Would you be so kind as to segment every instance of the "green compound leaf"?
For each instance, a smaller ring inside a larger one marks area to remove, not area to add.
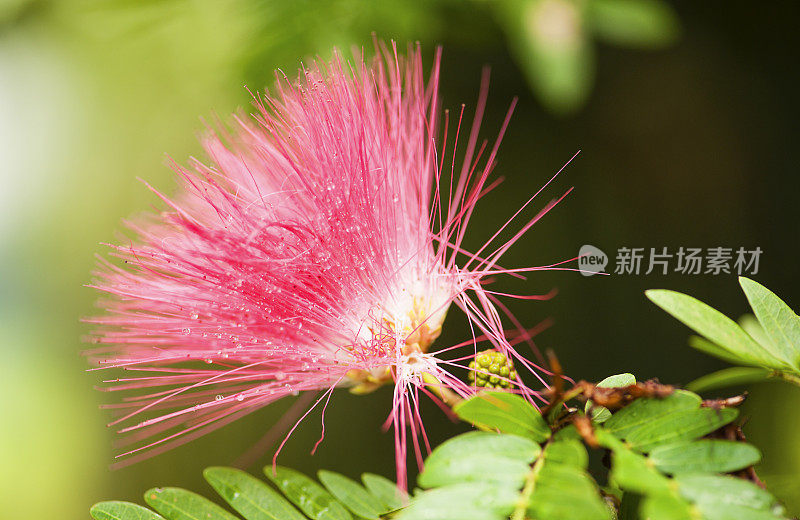
[[[203,497],[187,490],[171,487],[164,488],[153,488],[144,493],[144,499],[147,504],[169,520],[238,520],[235,516]]]
[[[498,484],[472,482],[451,485],[426,491],[416,496],[407,508],[403,509],[397,517],[398,520],[504,520],[510,516],[519,497],[519,492],[516,488]]]
[[[264,470],[265,475],[285,494],[287,498],[297,506],[313,520],[352,520],[352,516],[346,508],[329,494],[324,488],[305,475],[297,471],[280,466],[276,467],[274,474],[272,466],[266,466]]]
[[[777,519],[781,513],[774,498],[766,491],[745,480],[711,473],[734,471],[748,466],[761,459],[758,450],[747,444],[724,440],[708,439],[664,445],[653,449],[649,457],[635,452],[630,444],[623,441],[600,425],[595,432],[599,444],[612,451],[611,462],[610,484],[624,491],[627,498],[629,492],[641,495],[639,517],[651,520],[670,520]],[[727,410],[677,408],[673,404],[661,402],[661,412],[670,408],[680,415],[698,411],[723,412]],[[635,435],[644,424],[637,420],[635,429],[628,430],[628,436]],[[697,401],[689,398],[692,394],[686,393],[679,401],[689,404]],[[634,415],[639,420],[651,406],[639,405],[645,407]],[[634,401],[631,406],[643,401],[658,401],[653,399]],[[670,479],[665,473],[677,474]],[[623,414],[625,408],[613,416]],[[662,418],[671,416],[661,413]]]
[[[649,458],[661,472],[670,474],[710,472],[715,473],[726,473],[738,470],[754,465],[760,461],[761,455],[758,449],[751,445],[745,443],[718,439],[706,439],[685,443],[679,443],[661,446],[650,451]]]
[[[379,500],[364,489],[361,485],[349,478],[337,473],[329,471],[322,470],[317,473],[320,482],[330,491],[332,495],[359,517],[372,520],[378,519],[381,513],[385,512],[384,506]]]
[[[694,298],[684,294],[667,290],[650,290],[645,292],[648,298],[671,315],[703,336],[717,347],[725,351],[724,359],[729,360],[736,359],[739,364],[748,364],[779,369],[787,368],[786,362],[757,342],[738,325],[720,312]]]
[[[636,383],[636,379],[634,375],[629,373],[624,373],[610,376],[597,383],[596,387],[607,388],[612,388],[627,387]],[[595,406],[591,400],[587,400],[584,410],[588,414],[590,414],[590,418],[597,423],[603,423],[611,417],[611,413],[607,408],[600,406]]]
[[[694,392],[700,392],[733,386],[743,385],[763,381],[771,377],[772,371],[768,369],[756,367],[731,367],[707,375],[699,378],[689,383],[686,388]]]
[[[95,520],[164,520],[163,517],[142,506],[133,503],[120,501],[107,501],[98,503],[91,507],[90,514]]]
[[[744,277],[740,277],[739,282],[765,334],[770,339],[769,343],[773,348],[772,352],[780,359],[784,361],[797,372],[800,359],[800,318],[790,307],[771,291],[754,281]]]
[[[223,467],[208,467],[203,474],[205,479],[226,502],[247,520],[306,520],[305,516],[298,512],[288,501],[262,481],[238,469]]]
[[[443,486],[460,482],[483,481],[505,482],[512,486],[521,487],[525,477],[529,470],[529,465],[541,452],[539,445],[528,439],[514,435],[503,435],[487,432],[471,432],[450,439],[433,450],[425,463],[425,468],[418,480],[419,485],[426,488]]]
[[[518,395],[506,392],[489,392],[485,391],[455,405],[452,409],[462,420],[473,423],[477,427],[484,429],[496,429],[502,432],[526,437],[540,443],[545,441],[550,435],[550,430],[539,412],[530,404]]]
[[[674,43],[678,38],[680,30],[677,16],[669,5],[661,0],[593,0],[587,3],[587,24],[597,37],[612,44],[644,48],[662,47]]]
[[[384,505],[386,511],[390,511],[395,510],[401,507],[407,502],[408,498],[406,493],[398,488],[392,481],[380,475],[369,473],[363,473],[361,479],[368,491]]]

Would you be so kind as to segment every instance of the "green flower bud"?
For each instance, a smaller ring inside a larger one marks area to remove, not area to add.
[[[469,362],[468,380],[470,384],[484,388],[511,388],[517,379],[517,373],[511,359],[507,356],[493,349],[488,349],[476,354],[475,359]]]

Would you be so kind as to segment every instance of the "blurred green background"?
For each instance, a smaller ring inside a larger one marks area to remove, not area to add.
[[[444,46],[442,86],[445,107],[474,106],[482,66],[492,65],[492,84],[484,134],[491,139],[513,96],[521,97],[495,171],[507,180],[480,206],[467,245],[478,245],[579,148],[582,152],[546,197],[575,185],[576,191],[507,255],[507,265],[539,265],[576,256],[581,244],[593,244],[613,256],[618,247],[761,247],[764,251],[757,279],[799,309],[796,139],[799,135],[795,53],[800,45],[793,2],[675,1],[669,5],[646,2],[653,13],[622,12],[622,25],[603,28],[591,10],[602,9],[604,0],[573,2],[554,15],[555,38],[568,42],[561,56],[541,56],[541,46],[524,33],[537,0],[396,2],[225,0],[5,1],[0,2],[0,356],[0,509],[4,518],[88,518],[88,506],[104,498],[139,500],[143,490],[156,485],[177,485],[208,492],[200,476],[202,467],[230,463],[261,437],[290,403],[280,403],[168,454],[112,472],[113,436],[98,405],[113,397],[93,390],[102,375],[86,372],[80,337],[89,330],[78,319],[93,312],[94,293],[85,287],[101,242],[114,240],[122,218],[157,203],[135,177],[140,176],[169,192],[173,184],[165,153],[181,161],[201,152],[196,140],[204,116],[223,115],[250,103],[244,85],[257,89],[270,84],[275,67],[294,72],[300,59],[330,53],[331,46],[370,45],[370,32],[402,42],[419,40],[430,58],[436,43]],[[499,287],[526,294],[558,287],[559,295],[550,302],[511,302],[510,306],[527,326],[551,316],[556,325],[538,337],[539,346],[555,350],[569,375],[592,380],[623,371],[679,385],[724,365],[685,346],[689,331],[644,300],[645,288],[664,287],[688,292],[736,317],[748,309],[733,275],[668,275],[585,277],[573,272],[536,273],[524,282],[502,280]],[[287,444],[279,462],[309,472],[328,467],[353,476],[365,471],[393,475],[392,436],[380,432],[391,394],[385,389],[364,398],[338,392],[327,412],[327,438],[313,458],[307,454],[319,434],[319,415],[310,417]],[[781,384],[755,385],[743,411],[751,419],[744,431],[766,456],[759,472],[796,515],[800,510],[800,390]],[[460,430],[431,406],[425,417],[434,444]],[[446,325],[442,345],[468,337],[455,311]]]

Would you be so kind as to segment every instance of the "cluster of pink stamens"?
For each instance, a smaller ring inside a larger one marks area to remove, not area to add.
[[[449,372],[473,356],[480,341],[538,376],[539,369],[515,351],[512,344],[530,340],[531,333],[522,329],[510,340],[501,321],[501,295],[484,289],[486,276],[508,273],[517,276],[543,267],[504,269],[497,264],[503,253],[558,201],[549,203],[508,240],[497,244],[498,235],[529,205],[533,197],[473,255],[460,247],[477,201],[497,185],[488,181],[508,116],[493,146],[477,142],[488,82],[484,82],[459,170],[455,165],[456,149],[446,152],[449,118],[439,121],[439,53],[435,58],[429,83],[425,84],[420,50],[413,47],[404,59],[393,49],[378,45],[378,57],[368,63],[358,55],[351,64],[338,57],[303,69],[296,84],[280,77],[274,92],[256,98],[254,119],[235,116],[230,128],[207,134],[203,144],[213,167],[192,159],[189,168],[174,165],[180,185],[173,199],[156,192],[167,210],[125,223],[137,238],[110,247],[123,264],[102,260],[93,286],[108,295],[99,302],[106,314],[86,320],[98,326],[92,339],[100,345],[88,353],[99,369],[123,369],[126,376],[108,380],[106,390],[126,393],[120,402],[106,406],[118,414],[111,424],[125,434],[127,461],[149,456],[188,441],[284,397],[304,392],[319,396],[307,412],[328,399],[336,386],[365,392],[387,382],[395,385],[392,409],[386,424],[395,430],[399,482],[404,483],[408,436],[420,461],[427,440],[420,416],[419,393],[426,393],[442,405],[440,387],[461,398],[477,390]],[[451,303],[468,315],[473,333],[466,343],[431,350]],[[516,380],[510,389],[534,400],[538,395]],[[442,356],[460,347],[472,353],[450,360]],[[463,108],[457,119],[454,143],[461,141]],[[452,154],[452,164],[445,166],[445,154]]]

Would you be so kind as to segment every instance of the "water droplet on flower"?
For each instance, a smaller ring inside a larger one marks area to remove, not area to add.
[[[240,402],[244,400],[244,395],[240,393],[235,396],[235,399]]]
[[[286,374],[282,372],[276,372],[274,375],[275,379],[278,381],[280,381],[286,378]]]
[[[182,332],[185,335],[189,335],[191,333],[191,329],[189,328],[184,328],[183,327]]]
[[[221,394],[217,394],[215,397],[216,402],[217,401],[221,401],[224,397]]]
[[[199,316],[198,313],[194,312],[193,311],[190,315],[190,319],[194,320],[198,319]]]

